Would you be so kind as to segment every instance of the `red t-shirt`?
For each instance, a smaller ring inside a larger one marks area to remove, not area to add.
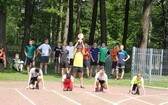
[[[86,60],[90,59],[89,58],[90,48],[84,48],[84,55],[83,59]]]

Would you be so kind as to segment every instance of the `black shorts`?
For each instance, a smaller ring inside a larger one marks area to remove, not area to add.
[[[26,58],[26,62],[25,60],[26,64],[27,65],[31,65],[29,64],[33,63],[33,59],[31,59],[27,57]]]
[[[36,77],[31,77],[30,83],[28,84],[33,84],[34,86],[35,82],[36,81],[37,81],[38,76]]]
[[[84,62],[84,67],[90,67],[90,61],[88,60],[84,60],[83,64]]]
[[[112,68],[116,69],[117,65],[117,62],[112,62]]]
[[[41,63],[48,63],[49,61],[49,56],[41,56]]]
[[[103,62],[99,61],[99,66],[105,66],[105,62]]]
[[[105,83],[105,82],[106,81],[102,80],[97,79],[99,82],[101,86]]]
[[[136,84],[134,84],[132,90],[132,91],[136,91],[134,90],[136,89],[138,85]]]
[[[61,68],[68,68],[69,66],[68,61],[62,61],[64,60],[60,61],[60,64]]]
[[[73,67],[73,72],[83,72],[83,67]]]
[[[74,59],[70,59],[70,64],[68,65],[73,65],[73,63]]]
[[[96,66],[98,65],[97,61],[93,62],[94,61],[91,61],[91,65]]]

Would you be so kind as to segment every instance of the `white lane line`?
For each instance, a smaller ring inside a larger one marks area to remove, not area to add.
[[[159,104],[160,105],[164,105],[168,104],[168,101],[164,102]]]
[[[54,90],[52,90],[52,92],[57,94],[62,97],[68,100],[77,105],[83,105],[79,103],[78,102],[71,99],[61,94]]]
[[[15,89],[20,95],[28,101],[33,105],[37,105],[27,97],[17,89]]]
[[[126,99],[122,100],[115,103],[117,105],[123,102],[133,99],[135,99],[135,97],[129,97]]]
[[[116,104],[108,100],[101,97],[100,97],[88,92],[84,92],[87,94],[93,97],[95,97],[101,100],[111,104],[113,105],[117,105]]]
[[[137,98],[139,97],[134,97],[134,100],[136,100],[140,102],[145,103],[149,105],[156,105],[149,102],[138,99]],[[125,95],[125,96],[130,98],[132,96]]]

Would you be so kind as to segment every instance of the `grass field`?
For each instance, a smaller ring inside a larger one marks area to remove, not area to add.
[[[21,73],[17,72],[14,70],[11,69],[6,71],[0,70],[0,81],[27,81],[28,76],[26,71],[25,70]],[[131,78],[130,73],[126,73],[125,76],[126,77],[122,80],[109,79],[109,85],[114,86],[129,86],[130,84]],[[47,70],[49,71],[49,75],[45,75],[44,78],[45,81],[51,81],[60,82],[61,80],[61,76],[57,74],[57,75],[53,73],[55,71],[53,70]],[[157,87],[168,88],[168,80],[167,82],[168,78],[168,77],[164,77],[167,78],[167,80],[165,81],[154,82],[148,83],[150,82],[145,82],[145,85],[148,86]],[[90,79],[84,78],[84,84],[91,85],[93,84],[94,80],[94,78]],[[74,82],[79,83],[79,79],[75,79],[77,80]]]

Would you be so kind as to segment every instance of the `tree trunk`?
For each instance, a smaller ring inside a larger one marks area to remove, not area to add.
[[[75,35],[78,35],[80,32],[80,20],[81,6],[81,0],[77,0],[78,3],[76,4],[78,5],[77,14],[76,26],[76,30]]]
[[[24,27],[25,25],[24,30],[24,34],[22,42],[21,55],[21,59],[24,59],[25,55],[24,54],[24,49],[27,44],[28,44],[30,33],[30,27],[33,17],[33,12],[34,8],[33,10],[34,6],[33,8],[34,3],[33,5],[34,2],[31,0],[26,0],[25,7],[25,16]]]
[[[150,18],[151,11],[152,1],[153,0],[144,0],[143,13],[143,15],[141,23],[141,31],[140,42],[139,46],[140,44],[140,48],[147,48],[148,37],[149,33]]]
[[[3,47],[5,50],[6,52],[7,45],[6,47],[6,42],[5,38],[6,34],[6,12],[2,11],[0,11],[0,47]]]
[[[67,43],[70,43],[68,42],[73,41],[73,0],[69,0],[69,25],[68,34],[68,38]]]
[[[93,10],[92,15],[92,19],[91,28],[89,36],[89,43],[91,46],[94,42],[95,30],[97,17],[98,1],[99,0],[94,0]]]
[[[60,4],[60,11],[61,15],[59,16],[58,17],[58,37],[56,41],[57,42],[61,42],[62,36],[62,24],[63,26],[62,21],[62,14],[63,10],[63,6],[62,2],[63,4],[62,0],[61,0],[59,4]]]
[[[69,8],[67,7],[66,19],[64,31],[63,42],[65,44],[67,44],[68,31],[69,27]]]
[[[107,41],[106,28],[106,17],[105,4],[105,0],[100,0],[100,14],[101,28],[101,43],[106,43],[107,45]]]
[[[125,47],[126,49],[126,44],[128,32],[128,24],[129,12],[129,8],[130,0],[126,0],[125,11],[125,16],[124,21],[125,19],[124,25],[124,29],[123,36],[122,43]]]

